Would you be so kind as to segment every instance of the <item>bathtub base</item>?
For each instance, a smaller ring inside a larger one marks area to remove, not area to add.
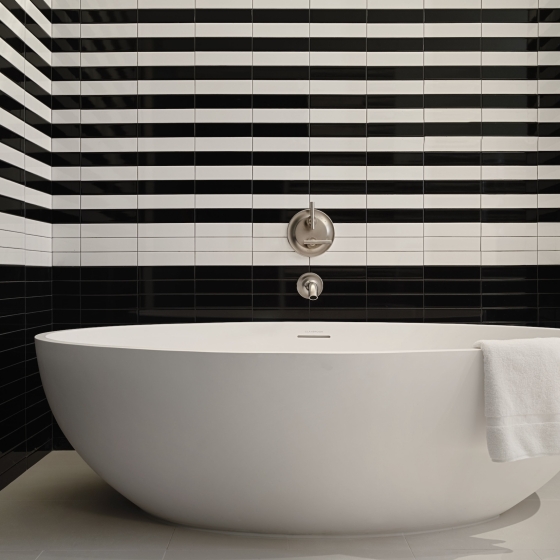
[[[352,539],[390,537],[432,533],[478,526],[495,520],[500,518],[502,514],[477,521],[461,525],[447,526],[417,531],[394,532],[388,533],[351,533],[347,534],[329,533],[305,534],[289,533],[258,533],[250,532],[230,531],[202,528],[194,526],[187,526],[187,528],[197,531],[206,533],[253,538],[307,538],[311,539],[315,538],[330,539]],[[174,522],[160,517],[159,519],[175,524]]]
[[[508,463],[492,463],[486,444],[483,389],[483,364],[480,350],[471,348],[476,339],[559,335],[559,330],[467,325],[301,324],[254,324],[168,325],[87,329],[37,337],[37,351],[44,388],[57,422],[79,454],[104,480],[132,502],[152,515],[186,526],[243,533],[290,535],[380,535],[439,530],[482,522],[508,510],[535,492],[560,471],[560,457],[542,457]],[[374,343],[386,348],[398,344],[445,347],[441,350],[364,351]],[[303,332],[327,332],[332,338],[298,338]],[[220,351],[204,351],[205,332],[209,342]],[[198,337],[200,349],[181,349]],[[244,351],[243,340],[249,340],[255,351]],[[120,333],[128,338],[113,347]],[[221,346],[236,343],[235,349]]]

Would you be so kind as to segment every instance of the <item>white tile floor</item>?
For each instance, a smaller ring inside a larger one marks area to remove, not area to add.
[[[74,452],[53,452],[0,493],[0,560],[159,560],[258,560],[262,559],[337,560],[365,559],[396,560],[415,558],[423,560],[458,560],[465,557],[474,560],[560,560],[560,475],[535,494],[497,519],[474,527],[406,536],[359,538],[276,538],[237,536],[198,531],[160,521],[144,513],[106,485]]]

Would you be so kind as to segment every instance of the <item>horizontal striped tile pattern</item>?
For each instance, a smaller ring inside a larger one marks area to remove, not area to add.
[[[0,0],[0,490],[49,452],[52,447],[52,415],[41,383],[34,346],[34,335],[52,329],[52,290],[51,147],[51,8],[42,0]]]
[[[225,3],[215,0],[156,3],[151,0],[127,1],[126,8],[107,9],[106,4],[90,0],[70,21],[52,24],[61,56],[53,86],[54,260],[59,265],[295,265],[308,265],[309,261],[292,252],[285,239],[285,225],[293,214],[313,201],[333,217],[338,235],[332,250],[312,260],[319,266],[528,265],[560,263],[557,245],[560,186],[558,79],[560,75],[558,52],[560,6],[539,6],[537,1],[466,0],[455,4],[432,0],[400,0],[388,6],[376,0],[256,0]]]

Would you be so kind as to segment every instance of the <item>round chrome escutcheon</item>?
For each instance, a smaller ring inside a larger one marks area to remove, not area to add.
[[[323,254],[331,247],[335,236],[334,225],[330,217],[320,210],[314,210],[315,222],[314,229],[311,224],[311,210],[305,209],[293,216],[288,226],[288,240],[291,246],[298,254],[309,257],[317,256]]]

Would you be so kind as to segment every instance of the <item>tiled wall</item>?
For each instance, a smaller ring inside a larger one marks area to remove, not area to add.
[[[56,23],[55,83],[54,204],[59,211],[54,228],[54,264],[65,266],[503,266],[560,265],[558,131],[560,2],[551,0],[499,0],[366,0],[122,0],[118,6],[98,0],[76,0],[76,10],[66,11],[66,23]],[[331,250],[311,262],[293,252],[286,241],[285,222],[312,199],[335,220],[337,238]]]
[[[67,9],[55,24],[53,140],[55,305],[58,324],[66,326],[165,321],[320,319],[491,322],[556,325],[558,321],[557,280],[560,276],[560,169],[558,159],[560,75],[560,0],[533,0],[257,0],[123,0],[118,6],[99,0],[65,0]],[[286,222],[312,200],[334,219],[337,238],[331,250],[311,261],[292,252],[286,240]],[[326,279],[324,295],[311,305],[296,294],[295,279],[310,268]]]
[[[113,324],[185,321],[288,320],[455,321],[560,326],[560,0],[493,0],[118,0],[0,0],[0,163],[0,259],[2,279],[31,278],[48,285],[52,256],[53,320],[55,328]],[[293,253],[286,240],[286,222],[312,200],[334,219],[337,239],[329,252],[310,260]],[[324,294],[312,304],[296,294],[295,280],[310,268],[325,279]],[[5,298],[7,332],[21,331],[19,320],[33,310],[29,292],[24,314],[10,296]],[[31,358],[31,322],[24,342]]]
[[[0,489],[51,450],[52,434],[52,416],[41,385],[35,353],[33,336],[52,329],[52,289],[50,162],[51,139],[50,130],[50,40],[51,26],[48,6],[41,0],[30,2],[3,0],[0,4]]]

